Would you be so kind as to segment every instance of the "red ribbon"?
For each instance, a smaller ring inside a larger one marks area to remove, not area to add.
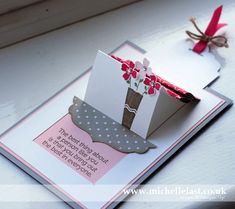
[[[207,27],[206,32],[205,30],[205,35],[210,36],[208,37],[213,37],[214,35],[218,30],[228,24],[223,24],[219,23],[219,21],[222,11],[223,6],[221,4],[221,6],[217,8],[214,12],[209,24]],[[201,40],[196,44],[195,45],[193,49],[194,52],[200,53],[204,51],[208,43],[209,42],[203,41],[205,40]]]

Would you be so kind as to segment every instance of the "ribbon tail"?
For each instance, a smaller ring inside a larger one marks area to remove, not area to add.
[[[203,52],[207,46],[207,43],[205,41],[201,40],[196,44],[195,45],[192,50],[197,53],[199,53],[199,54]]]
[[[221,6],[217,8],[214,12],[210,22],[205,32],[205,34],[209,36],[213,36],[215,33],[218,26],[219,21],[222,11],[223,6],[221,4]]]
[[[218,30],[226,25],[227,24],[219,24],[219,20],[221,15],[223,6],[221,4],[221,6],[217,8],[214,12],[209,24],[206,29],[205,34],[208,36],[213,36],[216,32]],[[193,51],[200,54],[200,53],[204,51],[207,45],[207,42],[203,40],[201,40],[197,43],[196,43],[193,49]]]
[[[227,26],[227,24],[225,23],[219,23],[218,25],[217,23],[216,32],[220,29],[225,26]]]

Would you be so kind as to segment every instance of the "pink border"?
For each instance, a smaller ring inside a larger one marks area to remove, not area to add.
[[[177,145],[194,129],[198,126],[205,120],[214,112],[222,106],[225,102],[226,101],[222,100],[195,124],[184,134],[173,144],[163,153],[157,158],[147,167],[140,173],[131,181],[125,187],[109,200],[106,204],[102,206],[102,209],[109,207],[113,202],[123,194],[123,190],[126,189],[130,188],[132,184],[136,181],[147,172]],[[1,142],[0,143],[0,147],[4,149],[5,151],[9,153],[28,168],[45,180],[52,186],[57,190],[85,209],[89,209],[87,207],[80,202],[75,198],[65,191],[58,185],[55,184],[55,183],[42,173],[26,161]],[[43,106],[49,103],[52,99],[53,98],[57,97],[61,92],[67,89],[67,87],[73,85],[76,80],[77,82],[77,79],[76,79],[68,85],[51,98],[36,109],[36,110],[32,112],[35,113]],[[11,130],[19,125],[22,121],[27,119],[34,114],[31,113],[28,115],[6,131],[1,135],[1,137],[3,136]],[[119,47],[116,51],[117,51],[124,47],[125,43],[123,45]],[[132,47],[137,51],[141,53],[139,49],[139,51],[131,45],[129,46]],[[81,75],[84,75],[88,72],[86,72]]]
[[[22,163],[31,170],[42,178],[46,180],[49,184],[60,192],[67,196],[69,198],[74,202],[75,202],[83,208],[85,209],[89,209],[86,206],[81,203],[68,193],[62,189],[59,185],[56,184],[50,179],[29,163],[22,158],[9,148],[0,142],[0,146],[7,152],[9,153],[13,156],[19,161]]]
[[[35,173],[45,180],[57,190],[69,198],[74,202],[81,206],[82,208],[87,209],[89,209],[87,207],[77,200],[72,196],[57,185],[50,179],[22,158],[16,154],[16,153],[6,146],[0,141],[0,148],[4,149],[7,153],[9,153],[13,156],[19,161],[34,172]],[[4,136],[10,131],[15,128],[19,125],[22,124],[20,123],[27,120],[31,117],[38,111],[43,107],[49,103],[52,102],[50,101],[60,95],[60,93],[68,89],[66,88],[70,87],[83,76],[87,74],[91,68],[88,69],[88,70],[83,73],[77,78],[67,85],[62,89],[55,94],[46,101],[40,105],[34,110],[19,121],[14,125],[5,131],[4,133],[0,134],[0,138]],[[128,45],[130,47],[131,47],[139,53],[143,55],[145,51],[137,46],[128,41],[125,42],[113,51],[110,53],[112,54],[120,50],[124,47]]]
[[[140,173],[131,181],[119,192],[112,198],[103,206],[102,205],[102,209],[104,209],[111,205],[115,200],[123,194],[123,190],[130,188],[135,181],[136,181],[148,171],[155,165],[168,153],[178,144],[188,135],[192,132],[191,131],[197,127],[204,121],[213,113],[222,106],[225,102],[224,100],[221,100],[218,104],[205,115],[195,124],[186,132],[173,144],[163,153],[157,158],[147,167]]]
[[[222,106],[225,102],[226,101],[222,100],[219,103],[204,116],[195,124],[185,133],[173,144],[163,153],[147,167],[140,173],[121,190],[114,196],[104,205],[103,204],[102,209],[104,209],[111,205],[113,202],[123,194],[123,190],[126,189],[130,188],[135,181],[136,181],[153,167],[157,163],[168,153],[177,145],[189,134],[191,133],[191,131],[201,124],[204,121],[213,113]],[[57,190],[68,197],[74,202],[81,206],[82,208],[87,209],[89,209],[87,207],[80,202],[75,198],[65,191],[46,176],[26,161],[19,156],[9,148],[0,142],[0,146],[7,152],[11,154],[13,156],[19,161],[25,165],[35,173],[44,179]]]

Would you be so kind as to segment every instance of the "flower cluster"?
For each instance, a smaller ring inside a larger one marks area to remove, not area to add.
[[[124,73],[123,72],[123,76],[124,80],[129,84],[130,88],[133,82],[131,81],[134,80],[134,84],[135,88],[136,91],[140,91],[140,85],[144,85],[144,90],[142,93],[142,94],[146,94],[153,95],[160,89],[161,85],[158,81],[157,76],[152,73],[152,70],[150,66],[149,68],[150,61],[145,58],[144,58],[142,63],[138,61],[135,62],[135,63],[129,60],[123,61],[122,62],[121,68]]]

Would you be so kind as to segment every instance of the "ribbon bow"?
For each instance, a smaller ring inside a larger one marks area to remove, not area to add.
[[[189,31],[186,31],[187,35],[191,38],[195,40],[199,40],[199,42],[194,45],[193,51],[199,53],[199,54],[204,51],[208,43],[211,43],[217,46],[218,47],[228,47],[227,38],[221,35],[215,36],[214,35],[219,29],[227,25],[228,24],[220,24],[219,21],[222,11],[222,5],[215,10],[210,22],[204,34],[197,25],[195,21],[195,18],[191,18],[190,20],[193,24],[196,29],[199,33],[200,34],[196,34]]]

